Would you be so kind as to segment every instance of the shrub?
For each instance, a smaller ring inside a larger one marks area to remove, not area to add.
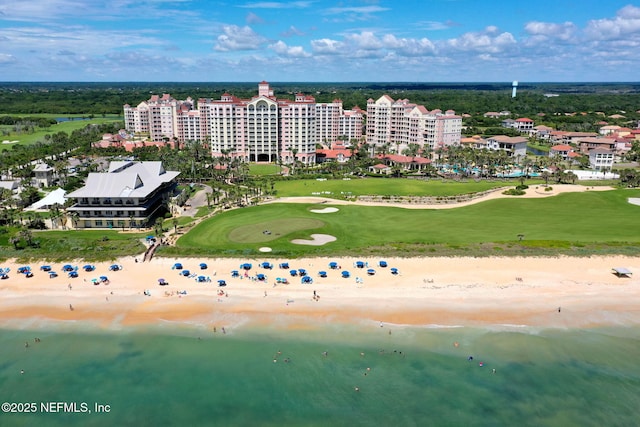
[[[553,191],[553,188],[551,187],[546,187],[544,191]]]
[[[516,186],[516,189],[521,190],[525,190],[529,188],[529,186],[525,184],[520,185]]]
[[[525,191],[515,188],[511,189],[509,189],[504,191],[502,194],[507,195],[517,196],[524,195],[525,193]]]

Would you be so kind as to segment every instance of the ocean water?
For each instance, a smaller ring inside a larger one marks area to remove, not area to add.
[[[166,327],[97,332],[77,327],[30,330],[0,330],[0,401],[14,403],[11,409],[24,412],[0,412],[0,426],[462,426],[637,426],[640,419],[640,329],[620,327],[583,330],[534,330],[526,328],[420,328],[377,325],[353,326],[328,325],[310,330],[285,331],[274,329],[242,328],[215,332],[202,328]]]

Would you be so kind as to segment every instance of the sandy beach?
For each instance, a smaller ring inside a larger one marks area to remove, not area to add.
[[[633,325],[640,324],[640,261],[628,256],[579,258],[388,258],[386,269],[378,266],[379,259],[311,258],[289,260],[267,259],[180,259],[156,258],[147,263],[137,263],[132,257],[118,260],[123,270],[109,271],[110,263],[97,263],[94,272],[83,272],[84,261],[69,262],[79,267],[77,278],[69,278],[56,263],[52,267],[60,276],[52,278],[38,268],[46,262],[30,265],[35,277],[28,278],[16,272],[20,265],[10,260],[0,266],[10,268],[9,278],[0,281],[0,326],[24,328],[83,323],[107,329],[117,329],[132,325],[168,324],[232,330],[251,325],[275,325],[284,329],[300,329],[333,323],[378,324],[396,327],[407,325],[431,327],[454,327],[458,326],[568,328]],[[185,277],[172,267],[177,260],[190,272],[210,278],[210,282],[198,283],[194,277]],[[291,277],[291,269],[306,269],[314,283],[303,284],[300,277]],[[612,272],[612,267],[625,267],[637,275],[628,278],[618,277]],[[109,283],[94,284],[91,279],[108,276]],[[246,262],[253,264],[246,277],[240,265]],[[271,270],[260,267],[265,260],[274,264]],[[342,268],[333,270],[327,265],[333,260]],[[290,270],[277,268],[284,261],[289,262]],[[265,281],[254,280],[259,272],[267,276]],[[231,270],[239,270],[242,278],[232,277]],[[366,264],[364,268],[354,267],[356,259]],[[169,284],[163,287],[157,283],[163,277]],[[327,278],[318,277],[318,271],[327,271]],[[288,284],[276,283],[278,278],[287,278]],[[342,271],[350,271],[350,278],[342,278]],[[218,287],[218,280],[225,280],[226,287]],[[202,262],[207,264],[207,270],[199,270]],[[367,274],[367,268],[374,268],[375,274]],[[398,274],[391,274],[391,268],[397,268]]]

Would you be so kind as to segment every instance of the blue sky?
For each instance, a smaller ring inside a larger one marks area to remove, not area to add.
[[[220,1],[198,0],[0,0],[0,81],[271,81],[401,81],[405,82],[556,81],[638,81],[640,66],[640,5],[618,0],[328,0],[270,1],[236,0]]]

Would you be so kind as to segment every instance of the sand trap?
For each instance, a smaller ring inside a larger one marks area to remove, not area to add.
[[[309,212],[322,214],[327,213],[334,213],[339,211],[339,209],[334,207],[326,207],[328,208],[318,209],[313,209]]]
[[[267,253],[265,252],[271,252],[272,250],[272,248],[268,247],[260,247],[259,250],[261,252]]]
[[[338,239],[334,236],[323,234],[312,234],[311,236],[312,240],[300,239],[295,239],[290,242],[296,244],[305,245],[320,246],[330,242],[336,241]]]
[[[631,204],[638,205],[640,206],[640,198],[628,198],[628,202]]]

